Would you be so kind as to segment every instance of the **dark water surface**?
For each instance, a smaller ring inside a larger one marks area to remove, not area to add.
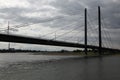
[[[69,59],[63,60],[49,61],[41,62],[40,60],[27,62],[25,61],[19,62],[15,62],[8,65],[2,66],[0,68],[0,80],[120,80],[120,56],[106,56],[108,57],[104,57],[88,58],[83,58]],[[6,64],[8,63],[3,63]]]

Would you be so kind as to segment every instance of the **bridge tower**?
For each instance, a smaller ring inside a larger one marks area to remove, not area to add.
[[[99,5],[98,7],[98,25],[99,37],[99,55],[103,54],[102,53],[102,42],[101,29],[101,10]]]
[[[84,13],[85,19],[85,32],[84,30],[85,34],[84,32],[85,37],[84,41],[85,39],[84,43],[85,41],[85,53],[87,56],[87,8],[85,8],[85,15]]]

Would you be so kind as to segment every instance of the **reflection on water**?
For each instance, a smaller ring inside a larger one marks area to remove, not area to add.
[[[37,59],[38,60],[32,59],[34,60],[30,59],[33,57],[28,57],[31,58],[26,60],[31,60],[32,61],[27,62],[24,60],[21,62],[19,61],[0,68],[0,80],[120,80],[120,62],[120,56],[109,56],[107,57],[85,58],[81,58],[71,59],[55,61],[41,62],[41,61]],[[2,60],[1,58],[0,60]]]

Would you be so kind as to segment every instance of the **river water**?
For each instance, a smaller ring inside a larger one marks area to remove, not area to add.
[[[89,58],[85,58],[78,56],[58,56],[40,55],[33,55],[28,53],[22,54],[24,53],[3,53],[1,54],[0,55],[0,80],[120,80],[120,56],[110,56]]]

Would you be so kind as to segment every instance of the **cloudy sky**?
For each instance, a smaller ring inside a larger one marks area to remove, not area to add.
[[[98,32],[97,27],[98,29],[97,20],[97,8],[99,4],[101,6],[102,18],[102,32],[103,42],[104,42],[103,46],[107,47],[118,48],[120,49],[120,35],[119,37],[120,29],[120,4],[120,0],[0,0],[0,33],[7,33],[8,20],[9,22],[10,30],[10,34],[16,34],[20,35],[29,36],[40,38],[53,39],[78,43],[84,43],[84,17],[84,8],[88,8],[88,33],[89,37],[88,42],[91,45],[98,45]],[[49,46],[24,44],[13,43],[12,42],[11,47],[26,49],[55,50],[59,50],[64,49],[64,47],[54,47]],[[7,48],[7,43],[0,42],[0,48]],[[65,48],[69,50],[74,49],[72,48]]]

